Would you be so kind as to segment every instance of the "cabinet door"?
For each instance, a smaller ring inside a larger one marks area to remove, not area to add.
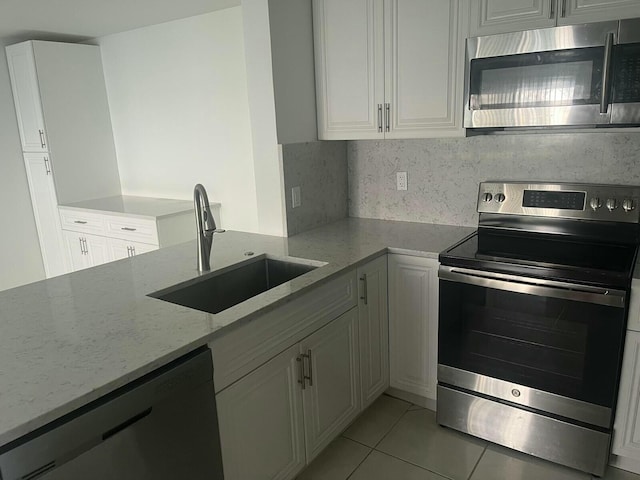
[[[640,458],[640,332],[627,331],[624,351],[624,355],[619,390],[616,416],[614,424],[614,433],[612,450],[613,454],[631,459],[637,466]]]
[[[459,11],[459,0],[385,0],[385,124],[390,121],[390,126],[384,138],[412,138],[441,136],[463,136],[462,119],[462,103],[464,60],[464,40],[467,26],[466,12]]]
[[[470,0],[470,37],[501,33],[519,31],[531,29],[552,27],[556,25],[557,5],[557,0]]]
[[[94,235],[85,235],[86,243],[86,248],[91,266],[97,266],[111,261],[108,244],[108,238]]]
[[[91,264],[85,244],[86,240],[85,241],[86,234],[64,230],[63,234],[67,255],[72,271],[77,271],[91,266]]]
[[[390,346],[390,386],[433,400],[436,398],[437,374],[437,331],[438,309],[438,262],[434,259],[401,255],[389,255],[389,324]]]
[[[26,153],[24,157],[26,171],[36,226],[38,234],[45,272],[47,278],[68,273],[70,268],[67,260],[58,211],[57,201],[51,165],[48,159],[48,154],[33,154]]]
[[[353,308],[300,343],[301,351],[305,356],[305,370],[308,377],[303,395],[306,456],[309,463],[360,413],[360,386],[359,379],[357,309]]]
[[[112,238],[108,238],[107,245],[109,250],[108,255],[110,261],[113,261],[131,257],[151,251],[155,250],[159,247],[153,245]]]
[[[302,390],[298,380],[302,367],[297,344],[219,393],[216,397],[224,471],[224,479],[229,480],[281,480],[293,478],[305,465],[303,442],[304,438],[302,410]]]
[[[320,140],[383,138],[382,119],[384,94],[383,0],[313,0],[313,9],[317,97],[318,135]]]
[[[32,47],[30,41],[17,45],[6,47],[8,65],[22,146],[23,152],[43,152],[47,150],[43,117],[38,83]]]
[[[561,0],[560,12],[558,20],[559,25],[586,23],[640,17],[640,2],[637,0]]]
[[[367,407],[389,387],[389,355],[387,275],[387,254],[358,269],[359,287],[358,322],[359,334],[360,372],[362,399],[363,409]]]

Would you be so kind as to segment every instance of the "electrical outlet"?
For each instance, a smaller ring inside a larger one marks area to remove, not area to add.
[[[408,183],[407,182],[407,172],[397,172],[397,190],[407,190]]]
[[[301,206],[301,190],[300,186],[297,186],[292,188],[292,208],[297,208]]]

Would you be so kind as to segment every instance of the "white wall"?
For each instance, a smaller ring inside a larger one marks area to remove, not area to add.
[[[44,271],[23,160],[5,53],[4,44],[0,41],[0,224],[2,228],[0,235],[0,291],[38,280],[44,279]]]
[[[258,232],[257,203],[247,89],[241,6],[96,39],[101,48],[123,194],[192,199],[193,185],[203,183],[208,190],[210,201],[222,202],[221,217],[222,228]]]

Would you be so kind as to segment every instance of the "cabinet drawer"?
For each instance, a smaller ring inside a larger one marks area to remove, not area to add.
[[[105,233],[105,225],[104,218],[102,215],[73,210],[59,209],[61,221],[62,230],[67,230],[84,233],[96,234],[100,235]]]
[[[356,272],[353,270],[317,288],[217,339],[213,340],[210,345],[213,355],[214,367],[214,384],[217,393],[289,347],[355,306],[357,302]]]
[[[106,235],[112,238],[116,238],[149,244],[158,245],[158,236],[156,224],[155,220],[149,220],[137,218],[120,217],[112,216],[105,217],[106,229]]]

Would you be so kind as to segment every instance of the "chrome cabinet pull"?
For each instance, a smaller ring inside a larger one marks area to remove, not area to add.
[[[306,387],[305,386],[305,378],[306,378],[304,370],[304,364],[303,359],[304,355],[299,355],[296,357],[296,361],[298,364],[298,369],[299,375],[297,380],[299,384],[301,384],[303,391]]]
[[[88,253],[88,246],[86,238],[83,238],[84,247],[85,253],[85,255],[88,255],[89,251]]]
[[[555,17],[555,4],[557,0],[550,0],[550,10],[549,19],[554,19]]]
[[[379,133],[383,132],[382,113],[382,104],[378,104],[378,131]]]
[[[137,230],[136,228],[126,227],[121,227],[121,230],[125,231],[129,231],[132,232]]]
[[[606,37],[604,58],[603,62],[602,85],[600,108],[600,114],[606,114],[608,110],[611,84],[610,77],[611,58],[614,40],[614,34],[610,31]]]
[[[87,246],[86,239],[82,237],[79,237],[80,246],[81,250],[81,254],[86,255],[88,254],[88,250]]]
[[[74,223],[77,224],[81,224],[83,225],[88,223],[87,221],[75,220]]]
[[[309,386],[313,386],[313,382],[312,363],[312,353],[311,349],[308,349],[306,356],[308,360],[309,371],[309,375],[304,377],[309,380]]]
[[[564,18],[566,17],[567,4],[567,0],[562,0],[562,4],[561,17]]]
[[[82,255],[84,255],[84,250],[83,246],[82,239],[83,238],[79,237],[80,250]]]
[[[42,158],[44,158],[44,162],[45,166],[46,174],[47,175],[51,174],[51,170],[49,166],[49,161],[47,157],[46,156]]]
[[[368,304],[368,291],[367,274],[363,274],[363,275],[360,279],[363,283],[363,296],[359,297],[364,301],[365,306],[366,305]]]
[[[135,246],[131,246],[127,248],[131,249],[130,250],[131,255],[130,253],[131,258],[132,257],[135,256],[136,252],[135,254]]]
[[[386,132],[389,132],[390,130],[390,103],[386,103],[385,106],[386,125],[385,128]]]
[[[47,147],[46,146],[44,139],[44,131],[40,129],[38,130],[41,143],[41,147],[43,148]]]

